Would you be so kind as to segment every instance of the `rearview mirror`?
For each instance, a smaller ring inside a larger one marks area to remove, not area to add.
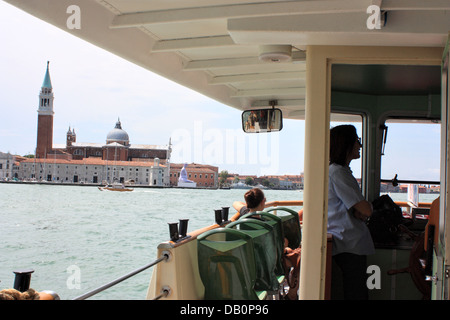
[[[280,109],[274,108],[269,109],[265,109],[249,110],[242,112],[242,127],[245,132],[249,133],[270,132],[274,132],[282,130],[282,113]]]

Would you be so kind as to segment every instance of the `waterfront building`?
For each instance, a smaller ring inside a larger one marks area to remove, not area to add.
[[[53,159],[47,158],[27,159],[20,162],[20,166],[17,175],[18,179],[26,181],[44,181],[58,183],[73,183],[102,184],[114,182],[118,182],[130,185],[138,185],[161,186],[165,187],[169,186],[168,171],[168,167],[160,163],[158,158],[153,161],[110,161],[99,158],[90,157],[79,160]]]
[[[16,159],[23,159],[23,157],[17,156],[12,154],[8,152],[9,153],[0,152],[0,180],[9,180],[15,177],[14,175],[15,173],[16,163]]]
[[[77,142],[75,129],[70,127],[66,134],[66,145],[53,145],[53,151],[59,151],[59,154],[49,155],[49,158],[62,157],[77,160],[92,157],[98,157],[104,160],[117,161],[152,161],[157,157],[161,163],[166,165],[170,162],[171,148],[171,144],[170,139],[168,145],[160,146],[162,145],[131,144],[128,133],[122,127],[120,119],[118,119],[113,129],[108,132],[105,143],[91,143]]]
[[[269,175],[261,176],[249,175],[229,174],[227,180],[227,184],[235,188],[241,188],[249,181],[253,182],[252,186],[262,185],[274,189],[303,189],[303,174],[299,175]]]
[[[21,161],[16,175],[19,179],[57,182],[88,183],[118,182],[157,186],[169,186],[170,157],[172,149],[170,139],[168,145],[163,146],[142,144],[131,144],[128,133],[123,129],[119,118],[114,127],[107,133],[105,143],[89,143],[77,142],[75,128],[69,128],[66,134],[66,145],[53,144],[53,128],[54,100],[53,89],[50,77],[49,65],[47,61],[47,67],[39,97],[37,132],[36,159]]]
[[[186,166],[187,178],[192,181],[196,183],[197,187],[202,188],[218,188],[218,167],[207,165],[193,163]],[[178,164],[170,163],[170,186],[178,186],[178,180],[180,176],[180,173],[184,165],[185,164]]]
[[[279,189],[294,189],[294,183],[291,181],[287,179],[279,179]]]
[[[299,175],[284,175],[279,177],[286,180],[292,182],[292,187],[295,189],[303,189],[303,181],[304,177],[303,173]]]

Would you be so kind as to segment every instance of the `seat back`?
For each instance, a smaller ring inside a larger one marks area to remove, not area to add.
[[[432,203],[430,209],[428,221],[427,225],[425,227],[425,231],[424,238],[425,240],[424,245],[424,249],[428,251],[428,246],[431,242],[436,246],[438,246],[439,232],[439,215],[440,197],[437,197]],[[433,236],[432,234],[430,240],[432,241],[428,241],[430,230],[430,226],[434,226]]]
[[[219,228],[204,233],[197,237],[197,242],[199,273],[205,289],[205,299],[221,300],[224,299],[231,300],[235,299],[254,300],[258,299],[258,296],[254,289],[256,274],[256,270],[254,249],[252,237],[237,230],[232,229]]]
[[[226,228],[235,228],[244,233],[252,237],[255,252],[256,266],[256,275],[255,290],[261,290],[274,291],[278,290],[279,284],[275,270],[278,262],[277,249],[277,242],[276,235],[272,226],[265,222],[254,219],[241,219],[227,225]]]
[[[285,238],[289,241],[288,246],[293,249],[298,248],[301,244],[301,232],[299,216],[298,212],[295,211],[289,208],[283,207],[276,208],[272,208],[264,211],[266,212],[281,211],[287,212],[287,215],[280,215],[282,214],[276,215],[282,219],[283,230]]]
[[[251,218],[257,216],[261,218],[261,220],[273,227],[276,241],[277,255],[277,263],[275,271],[277,275],[284,275],[285,273],[282,260],[284,249],[284,235],[281,218],[278,217],[270,213],[264,212],[250,212],[241,217],[241,219]]]

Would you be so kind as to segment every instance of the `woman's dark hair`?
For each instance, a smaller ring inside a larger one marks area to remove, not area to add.
[[[264,200],[265,196],[262,190],[258,188],[253,188],[245,193],[244,197],[248,209],[253,209],[259,206],[262,201]]]
[[[351,153],[355,143],[357,141],[358,137],[356,129],[353,125],[342,125],[334,127],[330,130],[330,164],[335,163],[343,166],[347,165],[347,159],[349,154]]]

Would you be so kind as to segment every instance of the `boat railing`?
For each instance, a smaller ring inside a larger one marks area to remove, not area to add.
[[[163,251],[160,257],[152,262],[137,269],[131,272],[99,287],[86,293],[72,299],[73,300],[84,300],[108,289],[146,270],[151,267],[156,265],[164,261],[170,260],[170,255],[171,255],[169,251]],[[19,291],[24,292],[30,289],[31,275],[35,270],[29,269],[25,270],[18,270],[14,271],[15,275],[14,285],[14,289]],[[39,292],[40,300],[61,300],[58,294],[52,291],[44,290],[46,291]],[[163,287],[160,293],[153,298],[153,300],[157,300],[166,297],[170,294],[170,287]]]
[[[152,262],[133,271],[108,283],[88,292],[77,297],[72,300],[84,300],[105,290],[110,288],[127,279],[134,276],[143,271],[151,267],[156,265],[161,262],[169,260],[170,256],[170,252],[163,252],[160,257]],[[163,288],[160,294],[154,297],[153,300],[157,300],[170,294],[170,288]]]

